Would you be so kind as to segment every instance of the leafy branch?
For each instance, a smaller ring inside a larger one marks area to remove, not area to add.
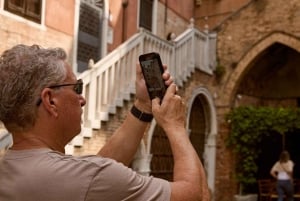
[[[258,169],[256,161],[261,151],[259,145],[263,138],[269,136],[273,133],[279,133],[283,135],[287,132],[293,131],[296,129],[300,129],[300,110],[293,108],[284,108],[262,107],[245,106],[233,109],[226,117],[230,127],[230,133],[227,139],[226,144],[228,147],[233,149],[237,156],[236,177],[237,180],[245,189],[256,182],[256,174]]]

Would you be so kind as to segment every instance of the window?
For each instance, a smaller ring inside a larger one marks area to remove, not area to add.
[[[88,69],[88,63],[91,58],[95,61],[100,60],[101,56],[101,49],[102,45],[101,41],[102,35],[103,8],[103,1],[97,0],[82,0],[80,6],[79,25],[77,47],[77,65],[78,63],[77,71],[82,72]]]
[[[141,0],[140,3],[140,22],[139,26],[144,28],[150,31],[152,31],[152,16],[153,4],[153,0]]]
[[[32,21],[39,23],[41,23],[41,18],[42,0],[5,0],[4,9],[9,12],[13,13],[20,16]]]

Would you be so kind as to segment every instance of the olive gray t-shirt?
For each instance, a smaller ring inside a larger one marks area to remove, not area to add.
[[[33,149],[19,151],[13,150],[9,150],[4,157],[0,159],[0,200],[5,201],[99,201],[169,201],[171,192],[169,182],[158,178],[143,176],[138,174],[122,164],[110,159],[97,156],[90,156],[76,157],[62,154],[58,152],[47,149]]]

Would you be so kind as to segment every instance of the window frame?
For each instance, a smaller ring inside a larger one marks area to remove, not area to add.
[[[33,12],[32,11],[28,5],[29,5],[29,1],[23,0],[23,5],[19,6],[15,4],[10,5],[10,7],[9,8],[9,3],[12,3],[11,0],[3,0],[2,5],[2,10],[14,16],[19,17],[22,19],[24,19],[31,22],[42,25],[43,24],[44,14],[44,10],[45,0],[38,0],[40,3],[39,13]]]
[[[151,32],[153,32],[153,17],[154,13],[153,12],[155,4],[155,1],[153,0],[145,0],[146,2],[141,2],[144,0],[141,0],[139,1],[138,10],[139,14],[138,27],[141,27]],[[143,5],[145,9],[147,7],[147,3],[150,3],[152,7],[150,10],[146,10],[150,15],[145,16],[147,17],[143,17],[143,15],[141,15],[141,12],[143,12],[142,8],[142,4]]]

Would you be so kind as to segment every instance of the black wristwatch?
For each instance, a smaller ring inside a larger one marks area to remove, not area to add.
[[[148,113],[145,113],[141,111],[136,107],[133,105],[131,109],[131,112],[133,115],[134,116],[138,119],[144,122],[151,122],[153,118],[153,115]]]

